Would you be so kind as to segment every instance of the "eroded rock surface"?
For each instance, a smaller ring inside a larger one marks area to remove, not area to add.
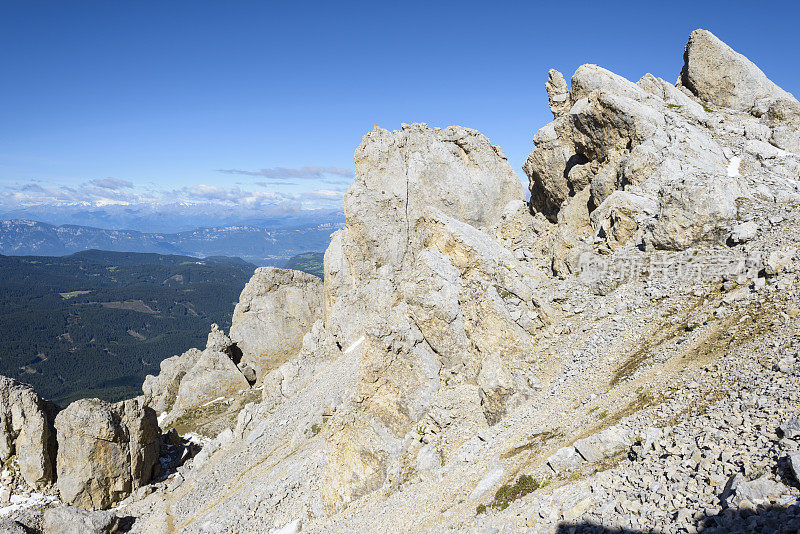
[[[718,242],[726,236],[727,223],[737,218],[737,202],[763,191],[765,180],[777,185],[781,195],[798,196],[792,181],[797,173],[798,160],[780,149],[794,150],[790,135],[798,123],[798,101],[766,78],[760,70],[705,30],[694,31],[686,48],[682,89],[648,74],[635,84],[596,65],[584,65],[574,73],[567,103],[559,107],[555,120],[538,131],[534,138],[535,147],[523,167],[530,180],[531,205],[557,223],[550,239],[553,268],[559,274],[579,271],[580,255],[613,251],[631,245],[667,250],[683,250],[701,241]],[[764,165],[765,153],[780,153],[789,165]],[[551,97],[560,75],[552,73],[546,87]]]
[[[41,489],[52,483],[55,478],[56,446],[55,432],[53,424],[58,409],[54,404],[39,397],[31,387],[6,377],[0,376],[0,466],[15,456],[23,480],[34,489]]]
[[[243,290],[233,315],[230,337],[242,352],[241,363],[254,369],[256,380],[263,379],[264,375],[298,353],[302,345],[304,335],[310,331],[315,321],[322,317],[322,280],[312,275],[298,271],[268,267],[262,267],[257,269]]]
[[[344,200],[347,227],[334,234],[326,254],[321,314],[305,331],[299,351],[258,377],[255,400],[239,410],[235,422],[206,443],[203,451],[145,497],[124,502],[124,512],[137,516],[137,533],[167,523],[187,532],[298,529],[303,531],[544,532],[631,529],[669,532],[787,525],[787,532],[800,524],[800,493],[790,480],[799,449],[794,421],[799,412],[797,333],[800,261],[800,161],[787,147],[796,123],[787,112],[792,103],[759,81],[783,102],[770,113],[715,104],[698,84],[676,86],[648,74],[635,84],[595,65],[585,65],[567,82],[552,70],[546,85],[554,121],[540,130],[525,168],[533,197],[529,205],[502,151],[475,130],[407,125],[395,132],[377,128],[365,136],[355,153],[355,180]],[[719,64],[741,61],[704,34],[694,34],[686,55],[717,54]],[[199,358],[216,359],[232,372],[238,361],[220,332]],[[209,413],[232,398],[225,394],[195,408]],[[688,66],[698,76],[719,76]],[[737,72],[758,77],[746,65]]]
[[[757,66],[744,56],[736,52],[709,31],[700,29],[693,31],[686,46],[684,56],[685,65],[681,73],[680,82],[701,99],[714,105],[746,112],[762,114],[774,107],[781,107],[794,114],[794,118],[800,118],[800,106],[795,98],[772,82]]]
[[[114,404],[95,399],[85,399],[74,402],[57,415],[55,423],[59,444],[57,460],[57,485],[62,501],[80,508],[92,510],[105,509],[117,503],[153,478],[159,455],[161,434],[155,412],[145,404],[143,396]]]
[[[181,355],[164,360],[161,365],[161,373],[156,376],[147,376],[143,385],[143,392],[149,405],[159,413],[168,415],[167,422],[172,421],[186,410],[192,409],[219,398],[249,389],[250,383],[247,378],[247,367],[241,363],[242,353],[238,347],[217,325],[213,324],[204,350],[191,349]]]
[[[203,352],[193,347],[182,354],[165,359],[160,363],[160,373],[154,376],[150,374],[145,378],[142,389],[145,396],[149,398],[150,405],[159,413],[170,411],[175,402],[181,381],[188,371],[192,369]]]

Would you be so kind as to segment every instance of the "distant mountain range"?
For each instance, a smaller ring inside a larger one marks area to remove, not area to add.
[[[59,256],[92,249],[123,252],[143,252],[163,254],[174,254],[198,257],[221,256],[238,257],[257,265],[284,266],[291,257],[304,252],[325,250],[329,242],[330,234],[345,225],[342,212],[330,212],[315,221],[293,226],[278,225],[274,227],[244,226],[230,226],[202,228],[174,233],[149,233],[132,230],[111,230],[86,226],[68,225],[57,226],[46,223],[21,219],[0,221],[0,255],[32,255]]]
[[[342,209],[306,209],[288,210],[284,207],[266,206],[246,210],[241,206],[224,206],[211,202],[201,202],[188,204],[176,202],[171,204],[154,204],[86,206],[80,204],[21,206],[11,209],[0,205],[0,220],[33,220],[55,225],[72,225],[106,229],[124,229],[135,230],[145,233],[179,233],[202,227],[212,228],[216,227],[247,226],[272,229],[296,227],[344,220]]]

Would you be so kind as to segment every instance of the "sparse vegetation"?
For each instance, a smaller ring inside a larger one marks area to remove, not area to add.
[[[562,433],[558,431],[543,431],[545,432],[538,433],[532,436],[530,441],[524,445],[518,446],[502,454],[501,458],[506,459],[523,452],[539,448],[543,446],[549,441],[556,438],[562,437]]]
[[[523,474],[518,478],[516,483],[512,485],[503,485],[496,492],[494,500],[491,505],[494,509],[505,510],[514,501],[540,488],[540,485],[532,476]]]

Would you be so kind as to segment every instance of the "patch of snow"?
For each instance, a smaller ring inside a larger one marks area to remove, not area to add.
[[[488,472],[479,482],[471,494],[469,498],[474,500],[479,498],[491,489],[502,480],[505,472],[503,466],[499,466]]]
[[[344,354],[347,354],[351,352],[356,348],[365,340],[365,336],[361,336],[360,338],[347,348],[344,352]]]
[[[740,174],[740,170],[741,158],[737,156],[733,156],[730,160],[729,164],[727,168],[727,173],[728,177],[738,177]]]
[[[290,522],[286,524],[282,527],[278,529],[272,531],[271,534],[295,534],[299,532],[300,526],[300,518]]]
[[[222,396],[224,397],[219,397],[210,401],[206,403],[201,405],[201,407],[206,407],[212,404],[226,400],[226,397]]]
[[[0,509],[0,517],[3,517],[18,511],[35,506],[41,506],[55,503],[58,501],[56,497],[50,496],[46,496],[40,493],[32,493],[29,495],[25,494],[19,495],[12,495],[10,499],[11,504]]]

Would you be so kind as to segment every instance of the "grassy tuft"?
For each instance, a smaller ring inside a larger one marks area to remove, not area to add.
[[[515,484],[511,485],[503,485],[496,492],[494,501],[491,505],[494,509],[505,510],[514,501],[540,488],[540,484],[530,475],[521,475]]]

